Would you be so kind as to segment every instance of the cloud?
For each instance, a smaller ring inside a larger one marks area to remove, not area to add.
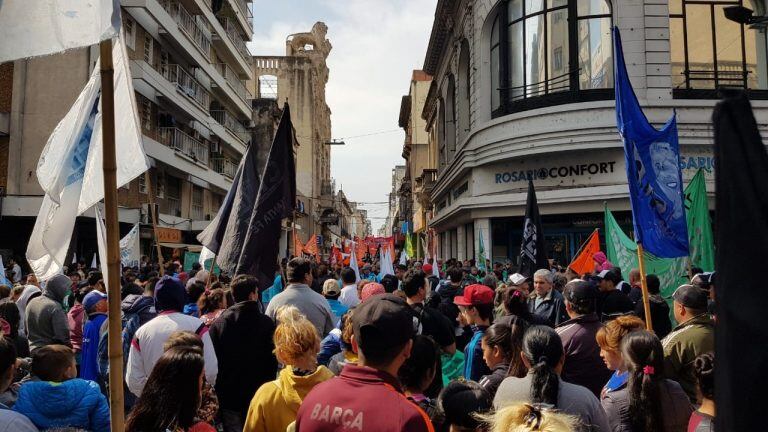
[[[324,21],[328,26],[328,37],[333,47],[328,60],[330,74],[326,92],[327,102],[332,112],[332,134],[334,138],[345,138],[346,146],[332,147],[331,174],[350,200],[361,202],[386,202],[391,188],[391,171],[394,166],[405,164],[401,156],[404,137],[402,130],[364,137],[348,138],[371,133],[398,129],[398,120],[401,96],[407,94],[412,70],[422,68],[437,0],[357,0],[273,1],[257,0],[254,4],[255,29],[254,40],[248,46],[255,55],[284,55],[284,41],[288,34],[309,30],[315,21]],[[383,223],[388,206],[380,204],[360,204],[369,211],[374,234]]]

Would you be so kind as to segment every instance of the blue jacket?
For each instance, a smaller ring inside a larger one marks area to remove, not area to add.
[[[487,375],[491,373],[483,358],[481,343],[482,338],[487,327],[485,326],[478,326],[472,325],[473,335],[465,350],[465,379],[478,382],[482,376]]]
[[[107,318],[107,314],[99,313],[90,316],[88,322],[84,325],[80,375],[80,378],[99,382],[98,351],[100,336],[100,330],[102,325]]]
[[[81,379],[72,379],[59,383],[40,381],[30,381],[21,386],[18,399],[14,405],[13,409],[29,418],[39,429],[46,429],[58,427],[71,427],[84,429],[96,432],[110,432],[109,406],[97,383]]]
[[[334,325],[339,327],[339,321],[344,314],[349,310],[349,308],[337,300],[327,299],[329,306],[331,310],[334,315]]]

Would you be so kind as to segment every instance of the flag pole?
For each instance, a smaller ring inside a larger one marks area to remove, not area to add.
[[[159,271],[161,278],[164,274],[164,265],[161,246],[160,247],[160,242],[157,221],[157,212],[155,206],[155,198],[153,186],[150,173],[146,170],[145,175],[145,182],[147,190],[148,200],[152,221],[153,231],[157,253],[159,266]]]
[[[121,327],[120,266],[119,231],[117,193],[115,135],[114,93],[113,44],[111,38],[100,42],[101,96],[103,147],[103,167],[104,181],[107,248],[108,290],[108,302],[109,306],[108,325],[109,389],[110,419],[112,432],[124,432],[123,369]]]
[[[643,304],[645,316],[646,327],[648,331],[653,331],[650,309],[649,294],[648,292],[646,276],[644,264],[643,251],[642,243],[638,242],[637,245],[638,262],[640,275],[641,279],[641,284]]]
[[[212,259],[206,283],[206,291],[210,290],[211,281],[216,261],[217,255],[215,255]]]

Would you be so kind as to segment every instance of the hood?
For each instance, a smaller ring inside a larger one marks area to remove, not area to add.
[[[27,411],[24,405],[29,404],[43,416],[49,419],[69,416],[73,411],[81,410],[83,406],[91,405],[99,399],[100,391],[97,382],[80,379],[73,379],[59,383],[40,381],[31,381],[24,383],[21,387],[18,401],[23,403],[22,407],[17,405],[16,409]]]
[[[47,297],[59,303],[63,302],[65,296],[68,290],[71,288],[72,282],[70,278],[62,274],[58,274],[49,279],[46,284],[43,293]]]
[[[154,307],[154,298],[141,295],[130,294],[122,301],[121,306],[121,310],[125,313],[138,313],[145,309],[150,307]]]
[[[19,309],[23,317],[24,313],[31,296],[41,292],[40,288],[36,286],[32,285],[26,285],[21,295],[17,301],[16,304]]]
[[[290,366],[288,366],[281,370],[276,383],[282,394],[289,406],[293,406],[297,411],[305,396],[318,384],[334,377],[334,375],[329,369],[324,366],[319,366],[315,372],[306,376],[298,376],[294,375]]]

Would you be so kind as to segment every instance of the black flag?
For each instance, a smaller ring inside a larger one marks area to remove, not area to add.
[[[543,233],[541,226],[541,221],[535,192],[532,180],[529,180],[523,235],[520,256],[520,268],[519,272],[524,275],[530,277],[539,269],[549,269],[549,264],[546,253],[546,248]]]
[[[768,254],[768,196],[765,189],[768,184],[768,157],[749,102],[743,92],[728,97],[716,106],[713,116],[715,143],[716,211],[717,224],[716,235],[716,358],[715,381],[718,431],[764,430],[765,424],[762,414],[762,398],[752,396],[762,394],[768,375],[768,334],[765,323],[765,312],[768,308],[764,276],[760,270],[764,268]]]
[[[296,198],[296,180],[293,147],[295,138],[288,104],[286,104],[271,146],[263,174],[258,175],[257,148],[253,143],[248,147],[234,179],[233,184],[215,218],[197,238],[206,247],[215,253],[217,265],[232,275],[249,274],[257,277],[263,289],[272,284],[276,269],[282,219],[291,216]]]

